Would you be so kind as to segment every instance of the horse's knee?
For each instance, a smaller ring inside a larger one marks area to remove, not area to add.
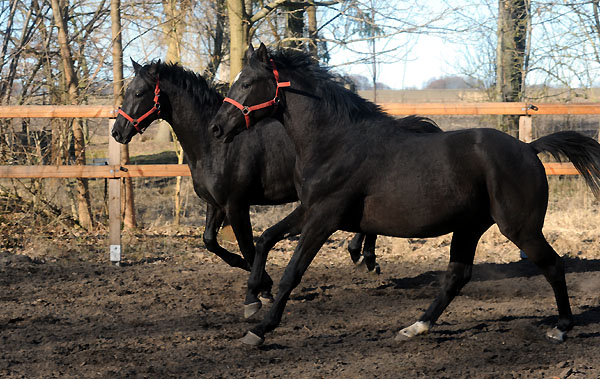
[[[207,250],[213,252],[217,251],[219,247],[219,245],[216,236],[206,234],[205,232],[203,236],[203,241]]]

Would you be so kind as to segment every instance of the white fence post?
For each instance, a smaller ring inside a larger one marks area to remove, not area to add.
[[[120,265],[122,248],[121,245],[121,178],[117,177],[115,178],[109,178],[108,202],[109,220],[109,240],[110,262],[116,265]],[[108,126],[108,151],[109,165],[112,167],[120,167],[120,146],[111,136],[111,132],[115,119],[109,119]]]
[[[519,119],[519,138],[521,141],[529,143],[533,140],[532,117],[530,116],[520,116]]]

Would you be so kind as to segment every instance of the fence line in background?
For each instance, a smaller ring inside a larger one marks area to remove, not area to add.
[[[55,166],[0,166],[0,178],[109,178],[109,243],[110,261],[118,265],[121,260],[121,211],[120,207],[121,177],[161,177],[192,176],[187,165],[166,164],[160,165],[120,165],[120,145],[110,135],[116,113],[113,106],[105,105],[77,105],[73,106],[43,105],[28,105],[26,106],[0,106],[0,118],[108,118],[108,162],[106,166],[77,165]],[[558,104],[546,103],[534,104],[521,102],[519,103],[385,103],[380,105],[384,111],[396,116],[416,114],[425,115],[516,115],[521,116],[519,120],[521,139],[527,142],[531,141],[532,129],[531,115],[587,115],[600,114],[600,103]],[[547,175],[574,175],[578,173],[571,163],[544,163]]]
[[[111,179],[118,178],[161,177],[192,176],[188,166],[184,164],[149,164],[147,165],[115,165],[93,166],[89,165],[81,166],[70,165],[60,166],[39,165],[29,166],[18,165],[8,166],[0,166],[0,178],[107,178]],[[577,169],[570,163],[544,163],[545,170],[547,175],[578,175]]]

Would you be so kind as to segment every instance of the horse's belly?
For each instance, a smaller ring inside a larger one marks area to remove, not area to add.
[[[363,212],[360,224],[360,230],[369,233],[401,237],[407,237],[421,238],[438,236],[452,232],[462,223],[469,222],[479,215],[472,207],[461,199],[434,200],[430,199],[414,199],[373,196],[365,198]]]

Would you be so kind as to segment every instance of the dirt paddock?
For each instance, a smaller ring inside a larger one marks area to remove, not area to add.
[[[429,334],[404,343],[393,341],[397,330],[414,322],[431,302],[439,287],[439,277],[447,263],[450,236],[427,240],[380,238],[377,245],[382,274],[377,276],[355,270],[345,250],[349,234],[338,232],[332,237],[315,260],[289,302],[281,326],[268,336],[262,348],[246,348],[237,341],[265,312],[246,322],[242,315],[246,273],[228,267],[203,248],[200,227],[148,228],[124,236],[125,263],[121,268],[108,263],[104,236],[51,236],[47,238],[29,231],[32,242],[0,253],[0,377],[15,378],[28,377],[150,377],[228,377],[451,378],[600,378],[600,239],[597,230],[598,213],[593,205],[573,216],[569,206],[552,212],[547,221],[545,235],[566,261],[567,278],[576,324],[565,343],[553,344],[543,336],[556,319],[556,307],[550,287],[530,262],[520,260],[517,249],[492,228],[479,244],[473,279],[453,302]],[[267,268],[277,283],[296,241],[278,243],[270,257]],[[3,233],[28,233],[5,219]],[[234,244],[223,242],[229,249],[236,249]]]

